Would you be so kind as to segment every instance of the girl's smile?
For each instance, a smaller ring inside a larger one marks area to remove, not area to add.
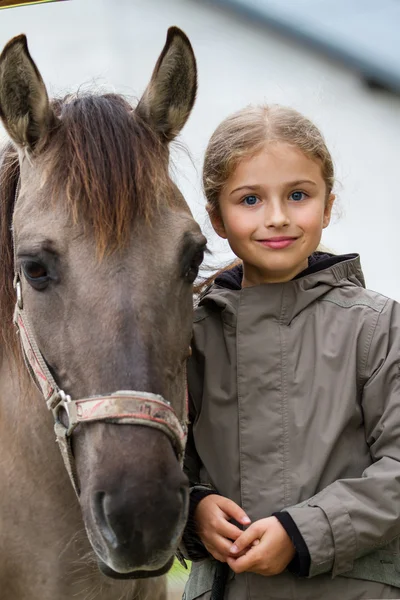
[[[222,237],[227,239],[233,251],[243,262],[243,287],[266,283],[284,282],[292,279],[308,266],[308,258],[318,247],[323,229],[329,224],[334,195],[328,193],[319,162],[310,158],[296,147],[284,142],[267,143],[258,153],[240,161],[227,181],[219,196],[219,211],[210,215],[215,231]]]
[[[276,249],[281,249],[286,248],[296,241],[297,238],[293,237],[276,236],[265,240],[257,240],[260,244],[269,248]]]

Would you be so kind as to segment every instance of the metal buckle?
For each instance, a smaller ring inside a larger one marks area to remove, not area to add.
[[[69,403],[72,401],[71,398],[71,396],[67,395],[63,390],[59,390],[58,394],[60,399],[60,402]]]
[[[72,402],[71,397],[64,392],[63,390],[59,390],[57,395],[59,400],[53,410],[54,420],[55,418],[56,423],[60,423],[66,430],[66,434],[68,438],[70,436],[77,423],[76,416],[76,407],[74,402]],[[65,425],[59,417],[59,413],[60,409],[64,409],[66,413],[68,420],[68,425]]]

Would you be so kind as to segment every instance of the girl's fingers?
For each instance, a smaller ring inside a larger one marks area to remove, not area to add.
[[[209,541],[209,547],[206,546],[209,551],[215,556],[214,552],[217,552],[220,556],[224,556],[226,562],[226,558],[229,554],[229,552],[231,545],[231,541],[219,535],[214,535]]]
[[[231,546],[230,551],[231,554],[237,554],[245,549],[246,547],[253,546],[254,542],[259,539],[260,535],[258,528],[256,523],[254,523],[236,539],[233,545]]]
[[[251,570],[256,562],[255,548],[251,548],[248,552],[241,556],[237,558],[233,558],[228,556],[226,561],[231,569],[236,573],[240,573]]]
[[[240,529],[231,523],[222,518],[217,527],[215,531],[222,536],[231,540],[235,540],[244,532]]]
[[[234,519],[238,522],[244,525],[248,525],[252,522],[243,509],[230,499],[221,496],[219,498],[218,505],[229,517]]]
[[[247,571],[251,571],[256,572],[256,567],[260,565],[265,553],[262,546],[260,550],[259,544],[254,544],[256,545],[251,546],[246,553],[234,557],[230,556],[227,557],[227,562],[232,570],[236,573],[241,573]]]

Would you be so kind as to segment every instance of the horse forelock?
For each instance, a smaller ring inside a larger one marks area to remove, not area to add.
[[[173,194],[168,172],[168,158],[166,146],[123,97],[116,94],[84,94],[67,96],[62,100],[52,101],[53,110],[59,118],[56,130],[51,133],[43,159],[43,166],[48,179],[50,198],[56,198],[64,190],[66,206],[75,221],[81,221],[93,228],[98,248],[101,254],[123,246],[128,237],[135,219],[142,218],[149,224],[161,203],[170,201]]]
[[[162,206],[173,201],[174,189],[168,174],[168,152],[165,144],[135,111],[134,107],[121,96],[116,94],[105,94],[83,93],[52,100],[51,105],[56,117],[54,128],[40,146],[40,166],[42,170],[42,181],[46,186],[49,202],[58,200],[62,196],[65,207],[75,222],[81,222],[93,231],[99,256],[122,247],[127,241],[135,220],[142,219],[145,225],[150,226],[154,215]],[[20,171],[17,151],[9,141],[0,154],[0,339],[7,348],[16,348],[12,319],[15,297],[13,286],[14,264],[11,226],[17,185]]]

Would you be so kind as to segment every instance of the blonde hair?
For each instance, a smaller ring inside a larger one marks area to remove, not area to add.
[[[334,168],[332,159],[322,135],[318,128],[308,119],[294,109],[278,105],[249,106],[231,115],[222,122],[213,133],[206,150],[203,169],[203,186],[207,202],[207,209],[210,214],[217,213],[219,209],[219,196],[227,181],[240,161],[258,153],[267,143],[280,142],[285,142],[297,148],[310,158],[318,162],[321,166],[322,175],[326,185],[326,198],[330,196],[334,183]]]
[[[320,164],[322,175],[326,185],[326,202],[332,191],[335,179],[333,162],[323,136],[317,127],[307,118],[292,108],[276,105],[263,105],[259,106],[248,106],[229,116],[218,126],[211,137],[206,150],[203,168],[203,187],[207,202],[208,215],[219,214],[219,197],[221,192],[240,161],[256,154],[268,143],[279,142],[285,142],[297,148],[310,158]],[[194,288],[195,294],[199,294],[214,281],[219,274],[241,263],[241,259],[237,259],[226,267],[220,269],[210,277],[202,280]]]

